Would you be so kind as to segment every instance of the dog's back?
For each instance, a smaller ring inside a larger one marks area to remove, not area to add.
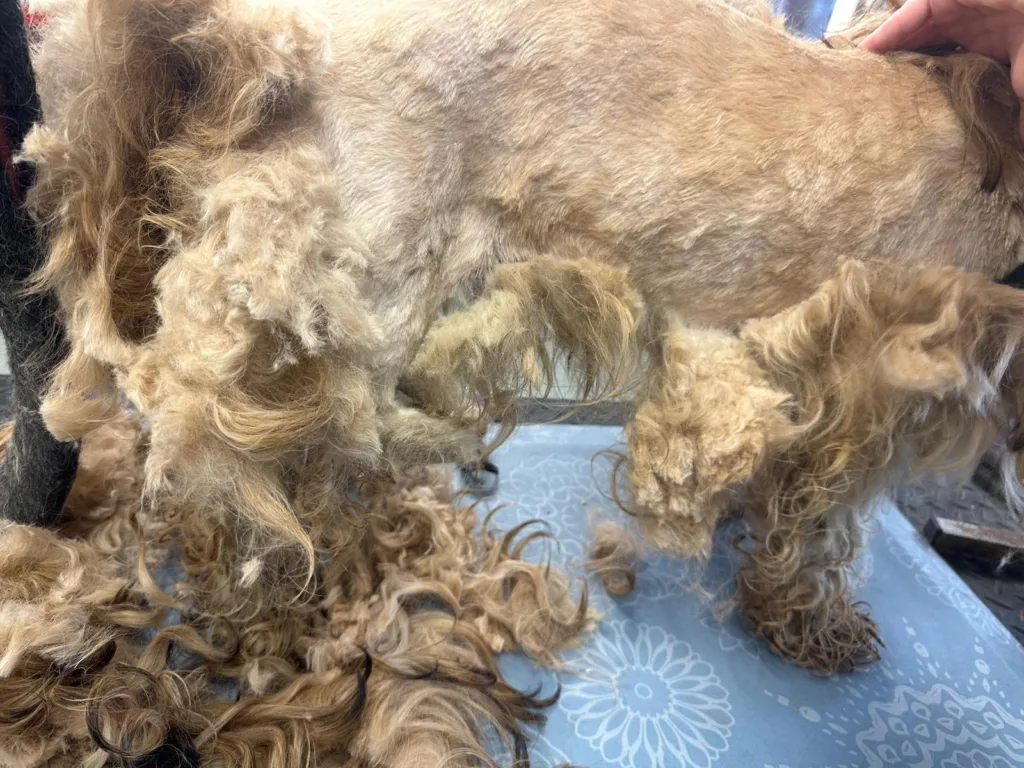
[[[357,217],[384,272],[409,269],[413,233],[432,238],[435,272],[454,282],[469,268],[553,252],[627,262],[650,302],[719,325],[780,310],[809,294],[845,258],[948,263],[996,276],[1018,261],[1020,179],[1007,175],[989,192],[983,191],[989,157],[958,114],[942,79],[917,63],[794,40],[774,25],[718,2],[683,0],[676,2],[498,0],[429,2],[390,0],[365,13],[338,14],[322,112],[348,191],[370,218]],[[1005,110],[1006,137],[1013,141],[1014,116]]]

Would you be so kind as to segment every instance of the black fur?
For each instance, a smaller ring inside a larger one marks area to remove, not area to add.
[[[1024,288],[1024,264],[1015,266],[1016,267],[996,282],[1016,288]]]
[[[40,398],[56,366],[67,356],[67,344],[55,299],[50,295],[26,295],[24,289],[27,278],[41,265],[42,255],[34,227],[24,209],[24,194],[32,181],[32,168],[10,162],[32,125],[40,119],[40,108],[31,66],[23,12],[19,0],[0,0],[0,150],[5,161],[0,169],[0,330],[6,342],[13,383],[14,432],[7,449],[6,459],[0,466],[0,517],[27,524],[50,525],[57,523],[78,466],[78,446],[57,441],[46,429],[39,414]]]
[[[137,734],[131,731],[121,734],[121,744],[114,744],[104,735],[101,723],[101,710],[104,702],[94,698],[88,702],[86,713],[86,726],[91,739],[97,747],[107,753],[108,764],[121,768],[200,768],[200,754],[190,734],[174,723],[169,723],[162,743],[150,752],[138,753],[127,746],[132,744]],[[138,676],[138,681],[130,683],[124,677],[124,684],[132,686],[137,692],[146,691],[151,695],[138,697],[141,704],[150,706],[159,701],[159,682],[151,673],[140,668],[119,664],[121,673],[130,672]]]

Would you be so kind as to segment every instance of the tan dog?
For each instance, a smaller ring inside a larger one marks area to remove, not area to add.
[[[1016,106],[1005,70],[978,57],[879,57],[797,41],[755,5],[749,13],[709,0],[381,0],[302,2],[275,0],[91,0],[59,4],[36,59],[46,124],[30,137],[25,152],[40,165],[32,202],[53,238],[41,284],[57,288],[74,347],[44,406],[48,426],[61,437],[78,437],[116,409],[115,380],[152,423],[146,487],[200,503],[211,515],[248,516],[261,530],[302,542],[308,554],[355,475],[392,462],[466,458],[476,442],[398,401],[395,386],[447,296],[497,267],[552,255],[629,268],[652,338],[684,321],[723,327],[790,307],[835,273],[842,257],[955,265],[995,277],[1021,260],[1022,178]]]

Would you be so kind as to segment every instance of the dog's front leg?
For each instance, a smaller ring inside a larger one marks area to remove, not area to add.
[[[880,639],[876,625],[864,604],[856,602],[848,578],[848,568],[863,545],[860,522],[852,509],[835,507],[822,517],[809,533],[797,513],[792,510],[773,517],[777,522],[771,527],[764,525],[754,530],[752,546],[745,550],[746,563],[737,576],[738,596],[742,613],[751,622],[754,633],[763,638],[780,656],[824,675],[849,672],[878,660]]]
[[[628,451],[628,482],[644,536],[657,547],[689,556],[707,557],[710,552],[713,532],[729,500],[758,472],[767,457],[787,440],[792,427],[786,412],[789,396],[771,385],[735,336],[722,331],[676,328],[660,338],[660,354],[650,365],[646,394],[626,432]]]

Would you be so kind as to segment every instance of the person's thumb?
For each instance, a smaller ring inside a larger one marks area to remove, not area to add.
[[[930,0],[910,0],[905,4],[862,41],[860,47],[867,51],[880,54],[899,49],[911,49],[920,44],[920,38],[927,33],[931,15]]]

